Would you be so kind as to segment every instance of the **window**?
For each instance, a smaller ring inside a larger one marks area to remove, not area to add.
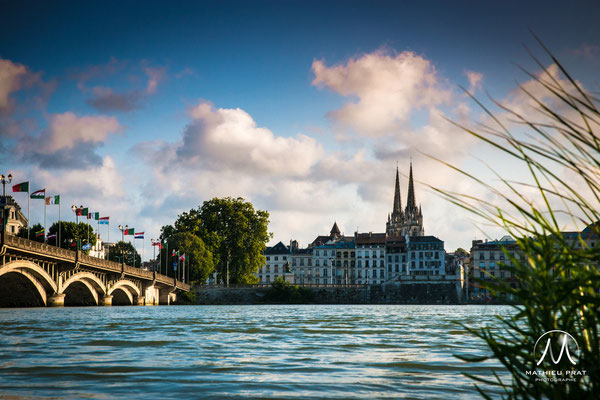
[[[397,255],[395,255],[394,260],[395,262],[399,262],[399,256]],[[405,261],[404,259],[404,255],[403,257],[403,261]]]
[[[479,267],[483,269],[484,267],[485,269],[485,262],[480,262],[479,265]]]
[[[268,255],[266,258],[266,261],[270,261],[270,257]]]
[[[316,251],[315,255],[318,256],[319,256],[319,250],[316,250]]]
[[[490,262],[490,269],[494,269],[495,267],[495,263],[494,262]]]
[[[278,256],[275,256],[274,259],[276,261],[278,261]]]
[[[435,252],[435,257],[433,258],[438,259],[439,259],[440,252],[439,254],[439,252]]]

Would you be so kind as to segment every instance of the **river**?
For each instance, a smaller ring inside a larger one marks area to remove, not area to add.
[[[233,306],[179,306],[0,309],[0,398],[92,398],[96,399],[213,398],[369,398],[462,399],[479,398],[472,381],[463,372],[485,375],[504,371],[497,362],[465,363],[453,354],[486,355],[486,346],[461,328],[457,320],[473,327],[497,324],[494,314],[509,315],[512,309],[503,306],[315,305],[237,305]],[[500,392],[487,388],[494,398]]]

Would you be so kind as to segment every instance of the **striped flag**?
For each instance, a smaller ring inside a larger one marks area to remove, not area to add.
[[[99,219],[99,224],[107,224],[108,226],[109,222],[109,217],[102,217],[100,218]]]
[[[45,188],[31,193],[30,198],[33,199],[44,199],[45,197]]]
[[[43,228],[39,231],[35,232],[36,237],[40,237],[45,235],[45,229]]]
[[[60,203],[60,195],[56,195],[54,196],[50,196],[45,198],[46,205],[59,205]]]
[[[184,254],[186,253],[182,254],[179,258],[180,261],[185,261],[186,255]]]
[[[48,234],[47,236],[47,240],[48,239],[56,238],[58,236],[55,234]]]
[[[19,184],[13,185],[12,190],[14,192],[28,192],[29,190],[29,182],[24,182]]]
[[[135,231],[134,233],[134,228],[130,228],[125,230],[124,231],[124,235],[134,235]]]
[[[134,234],[134,239],[144,239],[144,232],[139,232]]]

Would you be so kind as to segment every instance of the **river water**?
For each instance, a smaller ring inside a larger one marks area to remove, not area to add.
[[[479,398],[472,381],[461,373],[490,375],[494,370],[503,375],[503,369],[496,362],[464,363],[453,354],[486,355],[485,344],[464,331],[457,320],[472,327],[497,324],[494,314],[509,315],[512,309],[504,306],[321,305],[249,305],[245,306],[187,306],[0,309],[0,398],[97,398],[101,399],[208,398],[411,398],[432,399]],[[488,388],[489,393],[495,398],[498,392]]]

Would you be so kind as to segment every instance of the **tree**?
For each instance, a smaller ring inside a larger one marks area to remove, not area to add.
[[[457,248],[454,253],[456,256],[461,257],[467,257],[469,254],[465,249],[461,248]]]
[[[90,243],[92,247],[96,245],[97,239],[93,227],[89,224],[82,222],[77,223],[65,221],[61,221],[60,226],[61,231],[60,236],[60,247],[75,250],[89,243]],[[58,241],[59,222],[54,222],[49,230],[49,234],[56,234],[56,238],[52,238],[48,242],[53,245],[57,245]]]
[[[202,206],[179,215],[173,226],[169,225],[162,228],[161,239],[167,239],[178,233],[185,232],[193,234],[200,238],[208,251],[212,253],[212,264],[217,272],[221,282],[226,282],[228,269],[230,283],[255,283],[257,279],[255,273],[264,262],[263,252],[271,236],[268,232],[269,213],[267,211],[255,210],[252,204],[241,198],[228,198],[215,198],[204,202]]]
[[[34,224],[30,229],[30,240],[36,241],[39,242],[44,243],[45,239],[45,235],[37,236],[36,237],[36,232],[40,232],[45,228],[39,223]],[[23,238],[27,238],[28,234],[27,227],[22,227],[19,231],[17,235],[19,237]]]
[[[131,266],[135,265],[136,266],[141,267],[141,258],[139,254],[133,245],[128,242],[120,241],[115,244],[109,247],[108,260],[121,263],[124,257],[125,264]],[[135,258],[135,264],[134,261],[134,256]]]
[[[198,282],[203,283],[214,270],[214,266],[212,253],[198,236],[189,232],[179,232],[173,234],[168,240],[168,248],[172,250],[178,251],[180,255],[185,254],[185,269],[189,271],[189,276],[190,282]],[[172,263],[167,263],[171,269]],[[172,260],[169,254],[169,259]]]

